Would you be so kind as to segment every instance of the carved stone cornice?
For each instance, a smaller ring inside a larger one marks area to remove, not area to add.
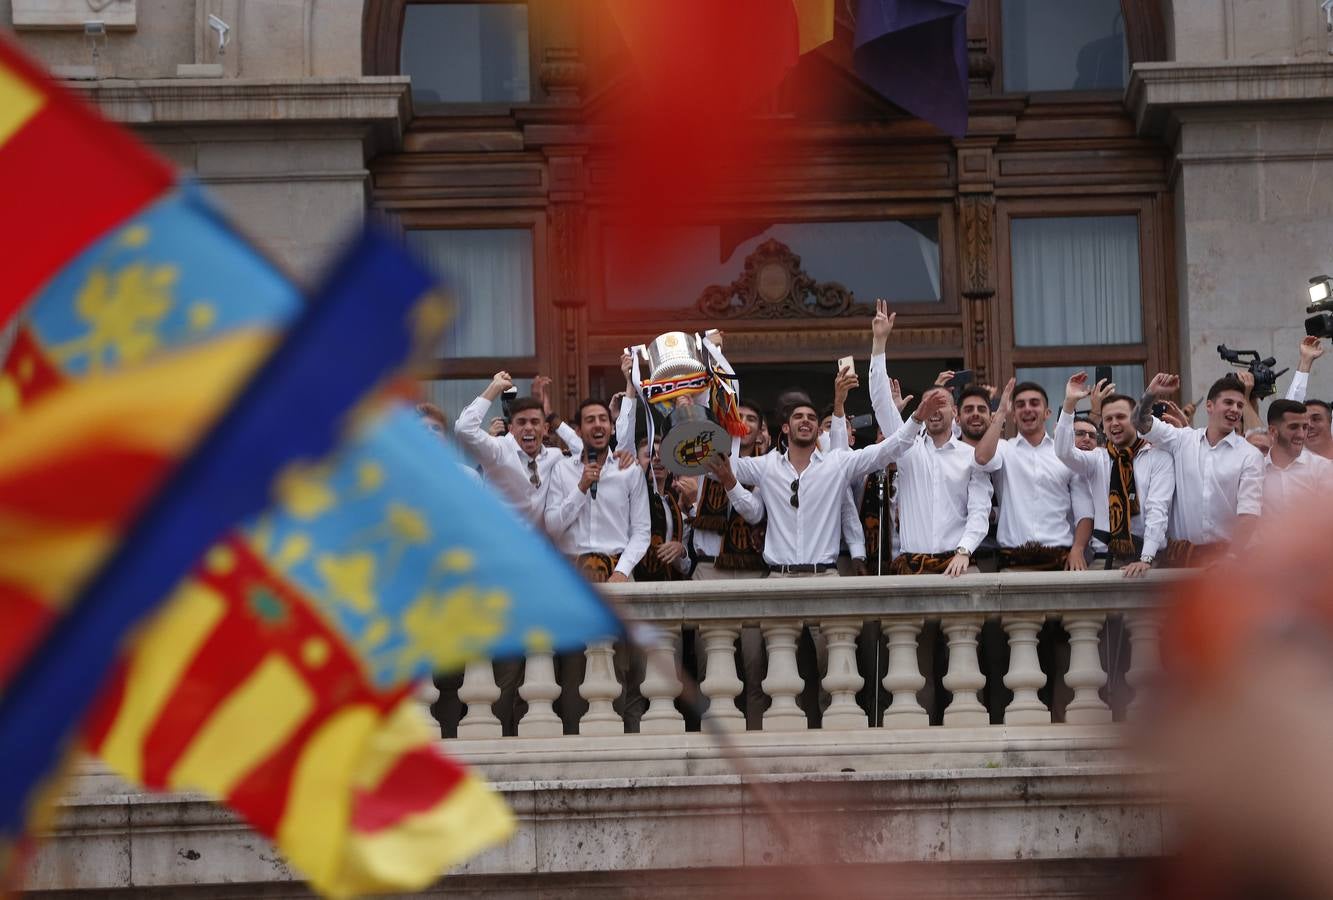
[[[742,275],[728,285],[709,285],[695,303],[697,311],[708,319],[775,319],[828,318],[848,316],[874,316],[874,305],[856,302],[850,290],[838,282],[817,282],[802,269],[800,257],[780,241],[769,239],[761,244],[746,258]]]
[[[551,47],[544,50],[544,57],[539,70],[539,81],[551,102],[563,105],[575,105],[579,103],[586,80],[586,68],[577,49],[573,48]]]
[[[959,199],[962,238],[961,249],[963,272],[962,295],[970,299],[982,299],[992,297],[996,291],[992,269],[994,197],[988,194],[963,194]]]

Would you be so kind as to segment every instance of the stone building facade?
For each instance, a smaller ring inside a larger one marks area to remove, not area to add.
[[[880,241],[926,260],[922,284],[893,299],[901,311],[899,356],[909,377],[964,365],[993,382],[1016,370],[1055,386],[1070,368],[1112,363],[1122,387],[1133,389],[1155,370],[1181,368],[1196,395],[1222,370],[1214,348],[1222,342],[1294,364],[1306,278],[1333,268],[1329,111],[1330,35],[1316,0],[1091,0],[1111,22],[1051,23],[1063,7],[1048,0],[974,0],[968,15],[972,95],[968,137],[951,141],[872,94],[850,73],[850,6],[839,4],[837,39],[802,61],[776,108],[812,137],[799,194],[780,173],[770,173],[772,202],[757,224],[717,221],[726,211],[700,210],[699,227],[757,229],[778,242],[741,241],[724,268],[685,258],[669,299],[616,297],[613,202],[598,193],[606,156],[586,122],[627,75],[624,49],[601,3],[482,4],[367,0],[0,0],[0,26],[16,28],[21,45],[208,185],[261,245],[300,277],[308,277],[351,225],[373,209],[447,263],[451,239],[480,241],[472,263],[518,272],[518,298],[495,296],[514,284],[478,275],[477,300],[533,325],[493,341],[483,331],[441,353],[436,394],[452,405],[501,365],[522,376],[553,372],[567,400],[615,389],[614,354],[681,322],[707,327],[726,317],[737,363],[764,387],[826,371],[834,358],[862,346],[866,295],[895,272],[863,263]],[[418,81],[476,74],[424,62],[420,47],[461,38],[480,55],[523,53],[500,66],[527,83],[441,99],[401,73],[417,67]],[[1099,76],[1043,71],[1032,49],[1072,37],[1083,55],[1110,52]],[[1333,372],[1317,371],[1311,395],[1333,395]],[[1095,284],[1080,273],[1102,263],[1123,270]],[[737,288],[721,307],[704,303],[708,287]],[[762,315],[756,300],[760,272],[774,295]],[[820,89],[829,109],[802,106],[805,89]],[[827,285],[846,284],[852,303],[829,302]],[[106,34],[89,37],[83,23],[102,20]],[[211,17],[228,26],[223,49]]]

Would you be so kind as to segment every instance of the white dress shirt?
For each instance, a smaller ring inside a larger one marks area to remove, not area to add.
[[[939,447],[914,419],[904,420],[894,404],[883,354],[875,354],[871,359],[869,388],[872,408],[878,421],[901,424],[891,439],[906,447],[898,461],[899,553],[951,553],[962,546],[970,555],[987,535],[993,488],[989,475],[975,467],[973,448],[954,435]]]
[[[1001,548],[1016,548],[1030,542],[1049,547],[1071,547],[1077,522],[1094,517],[1091,490],[1086,479],[1076,474],[1057,458],[1053,438],[1043,433],[1040,443],[1034,446],[1022,435],[999,441],[995,455],[982,469],[990,473],[1000,501],[997,540]]]
[[[553,469],[544,517],[546,529],[561,551],[571,556],[593,552],[621,556],[614,570],[630,576],[650,545],[651,527],[647,486],[642,469],[637,464],[622,469],[612,461],[602,468],[595,498],[578,488],[585,462],[581,457],[563,457]]]
[[[734,460],[733,465],[738,481],[753,485],[769,515],[763,557],[771,565],[831,564],[836,561],[844,519],[847,488],[852,482],[888,465],[901,450],[887,441],[864,449],[826,453],[816,450],[805,470],[798,475],[786,453],[772,452],[763,456]],[[799,507],[790,506],[792,482],[798,482]]]
[[[492,403],[483,396],[479,396],[464,409],[454,425],[459,442],[468,454],[480,464],[486,479],[497,487],[511,506],[526,520],[540,523],[545,505],[552,468],[565,457],[561,451],[552,447],[542,446],[535,458],[528,455],[510,433],[497,437],[484,431],[483,420]],[[577,433],[563,422],[556,432],[576,457],[583,452],[583,444]],[[535,461],[539,485],[532,485],[529,461]]]
[[[1171,504],[1175,489],[1173,464],[1170,454],[1146,445],[1135,455],[1133,464],[1135,491],[1140,511],[1139,515],[1131,517],[1130,532],[1143,539],[1142,556],[1155,557],[1165,543]],[[1055,430],[1054,442],[1057,456],[1067,466],[1087,480],[1090,486],[1094,513],[1094,529],[1109,533],[1109,495],[1113,463],[1110,453],[1104,448],[1081,450],[1074,445],[1073,415],[1062,411]],[[1107,546],[1094,536],[1092,546],[1095,552],[1106,552]]]
[[[1298,371],[1293,374],[1293,377],[1284,399],[1292,400],[1298,402],[1304,402],[1308,388],[1309,377],[1309,373]]]
[[[1269,512],[1285,508],[1292,504],[1318,496],[1320,492],[1333,489],[1333,462],[1302,447],[1300,455],[1284,468],[1274,464],[1271,451],[1264,461],[1264,475],[1263,508]]]
[[[1230,540],[1237,515],[1259,515],[1262,510],[1264,471],[1263,454],[1233,431],[1213,445],[1208,444],[1206,429],[1177,428],[1155,418],[1146,438],[1156,447],[1172,455],[1175,478],[1175,500],[1171,517],[1173,536],[1198,544],[1210,544]]]

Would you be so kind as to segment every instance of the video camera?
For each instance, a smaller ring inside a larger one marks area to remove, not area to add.
[[[1305,321],[1306,335],[1322,338],[1333,338],[1333,280],[1326,275],[1310,277],[1308,291],[1311,302],[1306,311],[1311,314]]]
[[[1217,350],[1222,360],[1238,368],[1247,369],[1254,377],[1254,385],[1251,394],[1254,399],[1259,400],[1276,393],[1276,379],[1289,370],[1273,371],[1277,359],[1272,357],[1261,359],[1258,352],[1253,350],[1231,350],[1224,344],[1218,345]]]

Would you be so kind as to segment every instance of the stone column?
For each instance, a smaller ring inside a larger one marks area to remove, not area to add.
[[[823,688],[831,695],[831,703],[822,718],[822,728],[828,730],[855,730],[869,727],[867,713],[856,704],[855,694],[865,685],[865,679],[857,672],[856,639],[861,629],[860,621],[838,621],[820,624],[826,637],[828,650],[827,672],[822,682]]]
[[[1097,691],[1108,681],[1101,665],[1098,650],[1098,636],[1105,622],[1105,615],[1090,616],[1073,616],[1065,618],[1064,626],[1070,636],[1070,667],[1065,676],[1065,682],[1075,692],[1065,711],[1065,722],[1072,724],[1094,724],[1110,722],[1112,718],[1111,710],[1100,698]]]
[[[1126,615],[1125,621],[1130,637],[1131,667],[1126,675],[1126,680],[1134,691],[1134,697],[1127,710],[1128,716],[1138,716],[1144,711],[1160,673],[1160,623],[1152,613],[1132,613]]]
[[[499,738],[502,734],[502,725],[490,706],[500,698],[500,690],[495,681],[492,663],[489,659],[480,659],[469,662],[465,668],[463,682],[458,691],[459,697],[467,706],[467,712],[458,725],[458,739]]]
[[[584,680],[579,693],[590,705],[580,722],[579,735],[615,735],[624,733],[624,722],[612,705],[620,695],[621,689],[614,667],[614,646],[612,641],[601,641],[589,645],[585,652],[587,662]]]
[[[1005,711],[1005,724],[1049,724],[1052,720],[1050,711],[1037,696],[1037,691],[1045,685],[1047,678],[1040,668],[1037,652],[1037,635],[1043,624],[1043,617],[1032,616],[1028,617],[1003,617],[1003,627],[1009,638],[1010,654],[1009,670],[1002,682],[1015,694]]]
[[[978,635],[982,623],[980,619],[971,617],[960,619],[944,619],[940,625],[948,640],[949,653],[948,670],[943,679],[943,686],[954,695],[943,715],[943,726],[984,726],[989,724],[988,712],[978,697],[978,693],[985,685],[985,678],[980,671],[978,661]]]
[[[745,718],[733,701],[744,687],[735,667],[734,644],[738,637],[740,629],[737,623],[712,623],[699,626],[699,636],[704,648],[706,675],[699,689],[708,700],[708,707],[702,717],[705,727],[731,732],[745,730]]]
[[[891,705],[885,710],[883,722],[885,728],[925,727],[929,725],[929,716],[917,700],[916,694],[925,684],[925,679],[919,669],[917,651],[917,638],[924,624],[922,619],[903,621],[885,622],[883,627],[888,639],[888,670],[883,682],[884,686],[892,695]]]
[[[684,718],[674,704],[674,700],[682,693],[682,685],[677,673],[677,660],[676,647],[679,637],[679,631],[670,632],[665,629],[654,629],[654,641],[646,650],[645,676],[640,691],[649,702],[649,706],[640,719],[640,734],[661,734],[684,733],[685,728]]]
[[[763,731],[784,731],[805,730],[808,725],[807,717],[799,707],[796,699],[804,687],[796,662],[796,648],[801,629],[800,622],[766,622],[761,626],[768,653],[768,671],[760,686],[771,699],[771,704],[763,715]]]
[[[519,737],[538,737],[559,736],[564,733],[560,717],[553,711],[553,703],[560,695],[560,688],[555,677],[553,653],[530,653],[526,661],[523,684],[519,688],[518,693],[529,707],[517,727]]]

